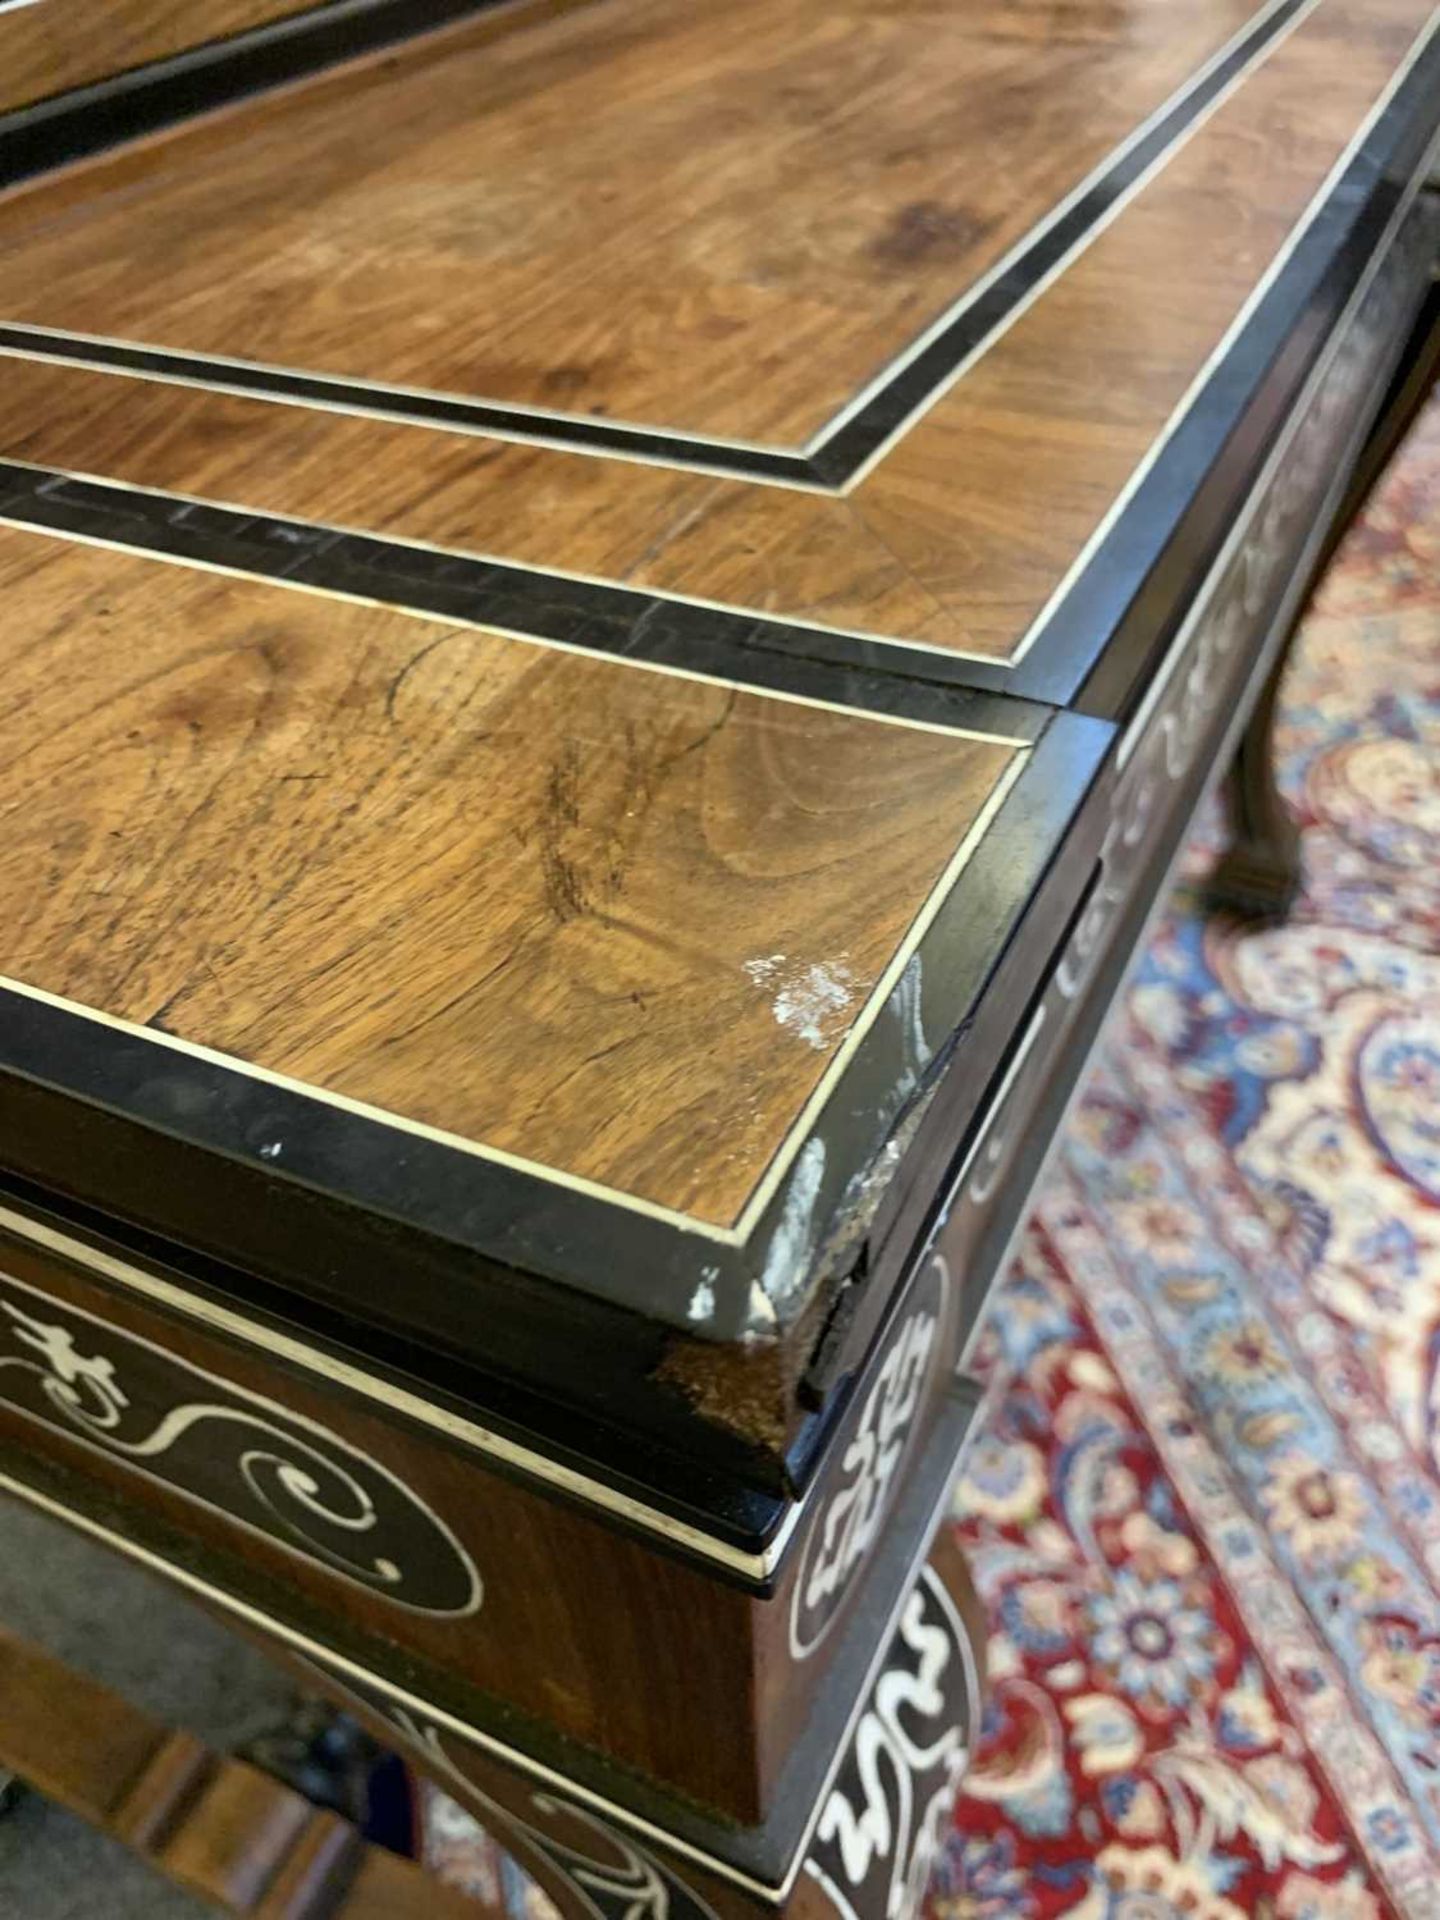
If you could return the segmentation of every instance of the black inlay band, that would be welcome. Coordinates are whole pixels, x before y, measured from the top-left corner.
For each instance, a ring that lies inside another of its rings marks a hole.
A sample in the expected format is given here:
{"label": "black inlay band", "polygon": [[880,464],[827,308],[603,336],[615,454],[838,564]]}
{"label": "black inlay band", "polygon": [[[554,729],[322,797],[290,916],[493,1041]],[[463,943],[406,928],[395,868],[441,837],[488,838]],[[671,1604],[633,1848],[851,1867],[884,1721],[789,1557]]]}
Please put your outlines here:
{"label": "black inlay band", "polygon": [[[244,362],[24,326],[0,325],[0,350],[128,374],[158,377],[243,395],[464,432],[497,435],[836,493],[992,339],[1196,122],[1240,72],[1273,42],[1311,0],[1274,0],[1214,64],[1186,83],[1137,138],[1122,147],[1062,213],[1039,224],[997,277],[987,283],[917,352],[909,353],[852,414],[848,409],[807,448],[791,452],[669,432],[592,417],[546,415],[518,406]],[[357,11],[353,4],[301,16],[312,28],[245,52],[246,35],[229,63],[212,59],[159,92],[150,109],[177,91],[181,105],[160,116],[167,122],[199,108],[206,93],[230,99],[292,74],[275,71],[291,52],[301,58],[305,72],[327,63],[318,50],[328,45],[347,55],[363,26],[367,44],[382,44],[405,33],[399,17],[419,12],[416,28],[477,10],[476,0],[429,0],[422,6],[374,0]],[[56,105],[62,148],[47,164],[72,155],[62,142],[88,138],[87,152],[135,132],[144,100],[132,89],[107,104],[121,131],[94,136],[91,113],[74,130]],[[36,170],[36,151],[7,120],[0,120],[0,182]]]}
{"label": "black inlay band", "polygon": [[1278,37],[1309,0],[1280,0],[1280,4],[1262,13],[1212,69],[1180,90],[1140,139],[1116,156],[1059,217],[1033,231],[1002,273],[964,306],[934,339],[888,379],[854,416],[827,430],[811,451],[812,470],[838,490],[963,367],[1004,329],[1045,280],[1106,221],[1121,200],[1181,139],[1246,65]]}
{"label": "black inlay band", "polygon": [[16,325],[0,324],[0,351],[130,375],[154,377],[250,397],[332,409],[363,416],[475,434],[489,433],[585,451],[619,453],[668,465],[714,470],[750,479],[781,480],[822,491],[832,491],[803,455],[684,438],[596,419],[548,418],[524,410],[442,394],[432,394],[229,360]]}
{"label": "black inlay band", "polygon": [[564,646],[912,721],[1012,736],[1024,729],[1018,710],[1002,692],[966,685],[967,661],[936,656],[937,676],[920,678],[907,671],[903,649],[856,641],[849,657],[832,657],[832,642],[843,647],[842,637],[741,612],[695,605],[620,586],[540,572],[471,556],[167,495],[0,461],[0,520],[149,554],[359,598]]}

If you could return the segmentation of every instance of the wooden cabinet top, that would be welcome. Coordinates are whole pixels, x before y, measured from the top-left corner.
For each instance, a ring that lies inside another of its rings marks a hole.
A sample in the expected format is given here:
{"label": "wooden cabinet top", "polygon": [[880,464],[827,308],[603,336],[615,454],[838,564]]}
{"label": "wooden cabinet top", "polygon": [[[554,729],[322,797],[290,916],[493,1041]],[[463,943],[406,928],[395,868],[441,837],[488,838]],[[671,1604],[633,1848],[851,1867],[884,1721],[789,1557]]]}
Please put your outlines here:
{"label": "wooden cabinet top", "polygon": [[[7,968],[20,982],[184,1047],[205,1047],[322,1096],[704,1234],[734,1232],[774,1163],[873,1025],[1025,763],[1029,740],[916,723],[537,645],[471,627],[0,527],[0,601],[6,608],[6,709],[17,738],[0,777]],[[253,1150],[286,1172],[280,1130]],[[929,1065],[917,1037],[911,1072]]]}
{"label": "wooden cabinet top", "polygon": [[[865,1274],[866,1236],[943,1081],[999,1082],[1051,953],[1094,875],[1096,781],[1298,393],[1417,184],[1440,100],[1440,44],[1429,0],[1207,0],[1200,5],[679,0],[517,1],[268,90],[226,92],[226,58],[206,64],[182,115],[87,159],[83,100],[44,108],[54,167],[36,170],[36,119],[0,116],[0,152],[28,155],[0,202],[1,975],[4,1162],[22,1177],[262,1273],[291,1245],[330,1303],[478,1348],[498,1313],[566,1339],[566,1302],[584,1297],[701,1343],[784,1348],[784,1392],[841,1282]],[[238,47],[299,45],[287,7],[248,7],[214,22]],[[170,49],[169,14],[132,6],[135,46]],[[346,1236],[357,1214],[376,1224],[363,1262]]]}

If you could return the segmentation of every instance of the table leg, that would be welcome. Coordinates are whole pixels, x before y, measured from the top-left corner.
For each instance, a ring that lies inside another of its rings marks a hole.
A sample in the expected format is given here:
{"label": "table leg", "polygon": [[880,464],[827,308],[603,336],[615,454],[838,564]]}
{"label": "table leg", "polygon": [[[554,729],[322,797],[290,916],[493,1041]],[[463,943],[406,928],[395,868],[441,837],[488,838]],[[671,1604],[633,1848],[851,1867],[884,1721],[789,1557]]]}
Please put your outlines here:
{"label": "table leg", "polygon": [[1410,338],[1379,415],[1358,460],[1347,494],[1315,566],[1309,587],[1247,725],[1226,781],[1225,798],[1230,844],[1206,887],[1213,904],[1248,917],[1283,917],[1295,903],[1303,882],[1299,834],[1275,779],[1274,734],[1278,692],[1308,600],[1422,406],[1434,390],[1440,365],[1440,290],[1430,293]]}
{"label": "table leg", "polygon": [[1214,903],[1247,917],[1284,918],[1297,899],[1303,883],[1300,835],[1277,783],[1274,736],[1278,696],[1295,634],[1292,628],[1266,680],[1226,778],[1224,795],[1230,844],[1210,877],[1207,890]]}

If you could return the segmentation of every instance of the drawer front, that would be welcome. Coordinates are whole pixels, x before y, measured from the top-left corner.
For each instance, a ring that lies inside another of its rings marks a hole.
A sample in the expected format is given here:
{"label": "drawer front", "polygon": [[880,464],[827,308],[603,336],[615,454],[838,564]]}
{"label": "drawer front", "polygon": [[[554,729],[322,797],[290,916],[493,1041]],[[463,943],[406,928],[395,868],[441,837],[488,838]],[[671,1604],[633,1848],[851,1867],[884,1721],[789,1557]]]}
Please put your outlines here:
{"label": "drawer front", "polygon": [[[179,1282],[40,1225],[49,1242],[32,1242],[8,1208],[0,1235],[0,1483],[19,1482],[83,1516],[119,1515],[123,1537],[221,1605],[238,1602],[249,1616],[337,1651],[374,1673],[421,1675],[453,1709],[485,1720],[501,1704],[740,1818],[757,1805],[757,1742],[750,1685],[758,1611],[769,1606],[719,1569],[700,1565],[553,1490],[517,1479],[508,1460],[418,1418],[354,1384],[318,1350],[299,1366],[295,1345],[250,1322],[246,1339],[203,1318],[208,1305]],[[724,1734],[697,1744],[690,1729],[696,1709]],[[621,1685],[649,1648],[657,1648],[645,1685]]]}
{"label": "drawer front", "polygon": [[0,112],[6,112],[131,70],[302,11],[302,0],[181,0],[107,0],[103,6],[79,4],[79,0],[38,0],[0,13]]}
{"label": "drawer front", "polygon": [[[907,1514],[912,1480],[947,1419],[952,1450],[969,1430],[976,1398],[951,1388],[958,1296],[937,1262],[915,1270],[809,1488],[761,1569],[702,1562],[695,1544],[663,1533],[666,1516],[603,1510],[599,1481],[586,1486],[517,1479],[518,1462],[485,1449],[486,1434],[408,1390],[216,1306],[173,1271],[156,1269],[8,1207],[0,1210],[0,1487],[43,1495],[85,1521],[112,1517],[146,1560],[316,1657],[332,1650],[381,1684],[401,1677],[471,1724],[493,1725],[497,1703],[736,1821],[760,1819],[794,1747],[832,1692],[852,1622],[887,1605],[932,1516]],[[698,1715],[712,1732],[693,1740]]]}

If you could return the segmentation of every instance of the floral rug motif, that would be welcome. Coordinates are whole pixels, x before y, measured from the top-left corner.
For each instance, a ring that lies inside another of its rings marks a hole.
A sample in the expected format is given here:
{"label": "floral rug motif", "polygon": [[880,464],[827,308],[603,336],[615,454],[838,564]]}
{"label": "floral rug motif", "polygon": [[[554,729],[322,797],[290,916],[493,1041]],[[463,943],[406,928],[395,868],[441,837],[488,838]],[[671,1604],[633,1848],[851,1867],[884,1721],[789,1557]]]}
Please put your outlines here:
{"label": "floral rug motif", "polygon": [[[1118,1010],[985,1338],[992,1411],[959,1488],[957,1522],[991,1613],[993,1693],[982,1740],[932,1896],[937,1920],[1245,1920],[1427,1920],[1440,1914],[1440,405],[1419,422],[1311,607],[1285,691],[1279,745],[1283,784],[1303,827],[1307,892],[1288,925],[1253,931],[1203,917],[1182,886]],[[1192,878],[1215,846],[1208,818],[1185,865]]]}
{"label": "floral rug motif", "polygon": [[[1117,1011],[982,1345],[990,1410],[959,1487],[955,1522],[990,1612],[992,1691],[982,1737],[932,1888],[932,1920],[1440,1920],[1440,402],[1420,420],[1311,608],[1287,684],[1279,743],[1283,785],[1303,826],[1307,892],[1288,924],[1254,932],[1202,916],[1183,884]],[[449,1878],[536,1915],[548,1905],[438,1793],[427,1823],[429,1860]],[[1215,848],[1208,815],[1182,869],[1193,877]]]}

